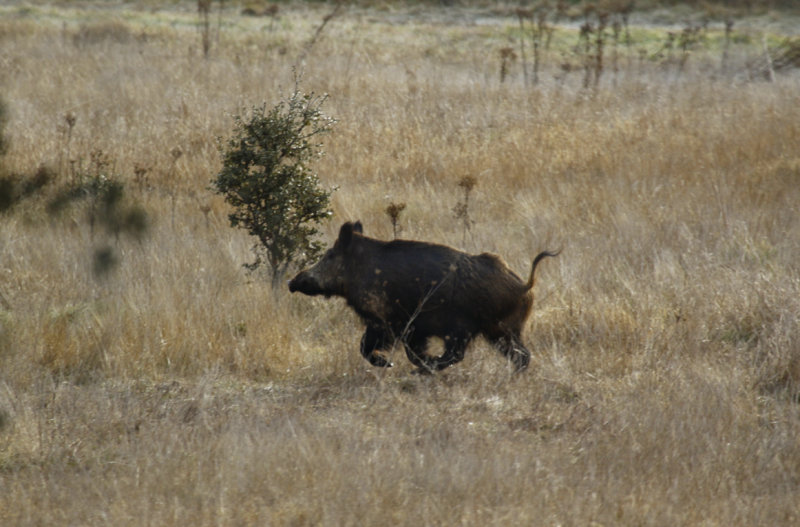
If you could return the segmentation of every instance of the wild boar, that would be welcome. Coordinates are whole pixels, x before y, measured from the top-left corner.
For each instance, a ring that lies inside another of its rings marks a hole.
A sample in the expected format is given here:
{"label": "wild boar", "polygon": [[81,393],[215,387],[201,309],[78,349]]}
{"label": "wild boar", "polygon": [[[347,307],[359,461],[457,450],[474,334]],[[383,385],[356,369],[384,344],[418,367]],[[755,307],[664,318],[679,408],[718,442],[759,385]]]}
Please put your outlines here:
{"label": "wild boar", "polygon": [[[361,354],[374,366],[387,367],[392,363],[375,351],[389,350],[397,340],[403,343],[409,361],[416,366],[419,373],[429,373],[443,369],[462,360],[468,343],[481,334],[512,362],[517,371],[525,370],[530,361],[530,353],[520,339],[523,327],[531,311],[536,267],[543,258],[557,256],[558,252],[540,252],[533,261],[528,282],[524,281],[506,266],[500,258],[491,254],[470,255],[447,246],[410,240],[382,241],[365,236],[360,222],[342,224],[336,242],[315,265],[301,272],[288,282],[289,290],[306,294],[344,297],[366,324],[360,347]],[[430,337],[440,337],[444,343],[444,353],[438,357],[428,355],[426,349]]]}

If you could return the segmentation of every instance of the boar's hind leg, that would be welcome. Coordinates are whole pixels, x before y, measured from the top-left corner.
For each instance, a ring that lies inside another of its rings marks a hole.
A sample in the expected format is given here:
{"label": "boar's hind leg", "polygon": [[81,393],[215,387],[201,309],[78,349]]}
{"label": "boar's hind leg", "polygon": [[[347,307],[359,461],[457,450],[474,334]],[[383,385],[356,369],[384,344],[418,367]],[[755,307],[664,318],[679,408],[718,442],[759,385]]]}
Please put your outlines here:
{"label": "boar's hind leg", "polygon": [[503,336],[492,340],[493,345],[513,364],[517,372],[525,370],[529,364],[531,355],[529,350],[525,347],[520,338],[513,336]]}
{"label": "boar's hind leg", "polygon": [[463,360],[467,346],[473,335],[465,334],[452,334],[445,338],[445,350],[442,356],[434,360],[436,369],[441,370]]}
{"label": "boar's hind leg", "polygon": [[386,331],[380,328],[368,326],[362,338],[360,348],[362,356],[374,366],[379,367],[390,367],[393,365],[384,358],[374,353],[377,350],[381,350],[388,349],[391,345],[393,339],[388,335]]}
{"label": "boar's hind leg", "polygon": [[464,359],[466,348],[471,339],[471,335],[449,335],[445,340],[445,350],[441,357],[430,357],[425,352],[427,344],[427,338],[415,340],[406,341],[406,351],[409,359],[418,369],[416,373],[427,374],[436,371],[442,370]]}

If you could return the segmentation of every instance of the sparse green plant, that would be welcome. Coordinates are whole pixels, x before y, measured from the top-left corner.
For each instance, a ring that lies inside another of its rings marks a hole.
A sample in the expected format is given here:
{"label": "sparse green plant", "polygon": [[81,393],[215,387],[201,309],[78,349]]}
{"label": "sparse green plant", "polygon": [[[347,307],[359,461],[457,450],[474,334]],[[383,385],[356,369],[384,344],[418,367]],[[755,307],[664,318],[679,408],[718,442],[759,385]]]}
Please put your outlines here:
{"label": "sparse green plant", "polygon": [[257,260],[245,266],[253,271],[265,263],[270,271],[273,286],[277,289],[283,276],[292,265],[303,265],[317,258],[323,247],[314,238],[318,232],[317,226],[332,215],[329,205],[331,192],[321,187],[318,178],[309,165],[313,159],[322,155],[321,145],[315,142],[319,136],[330,131],[336,121],[322,113],[322,106],[327,97],[301,93],[297,82],[292,95],[269,110],[265,105],[253,107],[248,117],[236,116],[233,135],[222,150],[223,167],[212,182],[214,188],[235,209],[229,216],[231,226],[244,228],[259,241],[253,247]]}
{"label": "sparse green plant", "polygon": [[120,261],[108,239],[118,240],[122,235],[141,240],[150,225],[147,214],[140,205],[127,199],[125,195],[125,186],[112,169],[113,163],[111,156],[98,148],[90,152],[90,160],[86,170],[79,170],[77,179],[66,183],[55,189],[47,204],[47,210],[51,216],[58,217],[68,209],[85,203],[85,217],[90,229],[90,238],[94,241],[98,227],[106,235],[100,248],[94,250],[93,270],[97,276],[105,275]]}
{"label": "sparse green plant", "polygon": [[47,208],[49,213],[53,215],[60,214],[73,204],[84,202],[88,203],[86,217],[90,227],[91,237],[94,238],[96,228],[101,227],[110,234],[117,236],[126,230],[138,235],[144,232],[145,224],[141,220],[140,212],[135,209],[126,209],[122,207],[122,201],[124,194],[124,186],[115,177],[104,174],[82,176],[80,182],[75,184],[68,184],[59,189],[48,203]]}

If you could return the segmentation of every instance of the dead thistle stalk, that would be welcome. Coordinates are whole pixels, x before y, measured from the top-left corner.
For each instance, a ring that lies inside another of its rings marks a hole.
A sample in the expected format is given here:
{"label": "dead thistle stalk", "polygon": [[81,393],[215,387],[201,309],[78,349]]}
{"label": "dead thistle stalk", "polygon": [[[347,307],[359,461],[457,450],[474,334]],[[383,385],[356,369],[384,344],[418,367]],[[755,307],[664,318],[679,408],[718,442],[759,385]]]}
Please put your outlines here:
{"label": "dead thistle stalk", "polygon": [[174,230],[175,226],[176,204],[177,191],[176,189],[177,181],[176,183],[177,175],[177,165],[178,161],[183,154],[181,147],[174,147],[170,152],[172,158],[172,162],[170,171],[171,181],[168,192],[171,200],[171,225]]}
{"label": "dead thistle stalk", "polygon": [[[65,133],[65,147],[61,154],[66,158],[66,163],[71,163],[70,159],[71,151],[71,141],[73,130],[77,121],[77,117],[75,113],[70,111],[63,116],[66,124]],[[59,160],[59,173],[63,174],[65,169],[64,164],[64,157]],[[74,170],[72,175],[74,179]]]}
{"label": "dead thistle stalk", "polygon": [[529,82],[529,78],[526,59],[524,42],[525,40],[525,28],[524,19],[533,19],[533,12],[527,9],[519,8],[514,11],[518,18],[520,27],[520,54],[523,70],[524,82],[527,87]]}
{"label": "dead thistle stalk", "polygon": [[203,57],[208,60],[211,45],[210,30],[210,20],[211,0],[197,0],[197,8],[201,21],[200,34],[201,32],[201,41],[203,52]]}
{"label": "dead thistle stalk", "polygon": [[399,218],[402,212],[406,207],[406,203],[396,203],[392,202],[386,207],[385,212],[389,218],[392,225],[393,231],[393,236],[396,240],[399,230],[398,226]]}
{"label": "dead thistle stalk", "polygon": [[471,192],[477,184],[477,179],[473,176],[467,175],[459,179],[458,186],[462,188],[464,192],[463,201],[456,204],[453,210],[456,219],[462,220],[463,231],[462,240],[462,247],[465,247],[467,234],[474,222],[470,217],[469,210],[469,198]]}
{"label": "dead thistle stalk", "polygon": [[505,47],[500,49],[501,66],[500,67],[500,83],[503,84],[507,76],[510,63],[516,59],[516,55],[512,47]]}

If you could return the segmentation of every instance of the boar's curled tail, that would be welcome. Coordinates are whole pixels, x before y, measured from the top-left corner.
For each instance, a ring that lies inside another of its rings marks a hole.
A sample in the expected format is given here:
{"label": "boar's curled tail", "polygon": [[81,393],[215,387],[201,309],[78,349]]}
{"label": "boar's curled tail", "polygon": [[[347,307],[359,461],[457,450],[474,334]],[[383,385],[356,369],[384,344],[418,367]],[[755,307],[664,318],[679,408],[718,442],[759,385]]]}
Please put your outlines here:
{"label": "boar's curled tail", "polygon": [[537,266],[540,261],[546,257],[555,257],[559,255],[561,251],[560,250],[555,252],[544,251],[540,253],[535,257],[533,261],[529,278],[526,284],[526,290],[530,290],[534,286],[535,280],[535,271]]}

